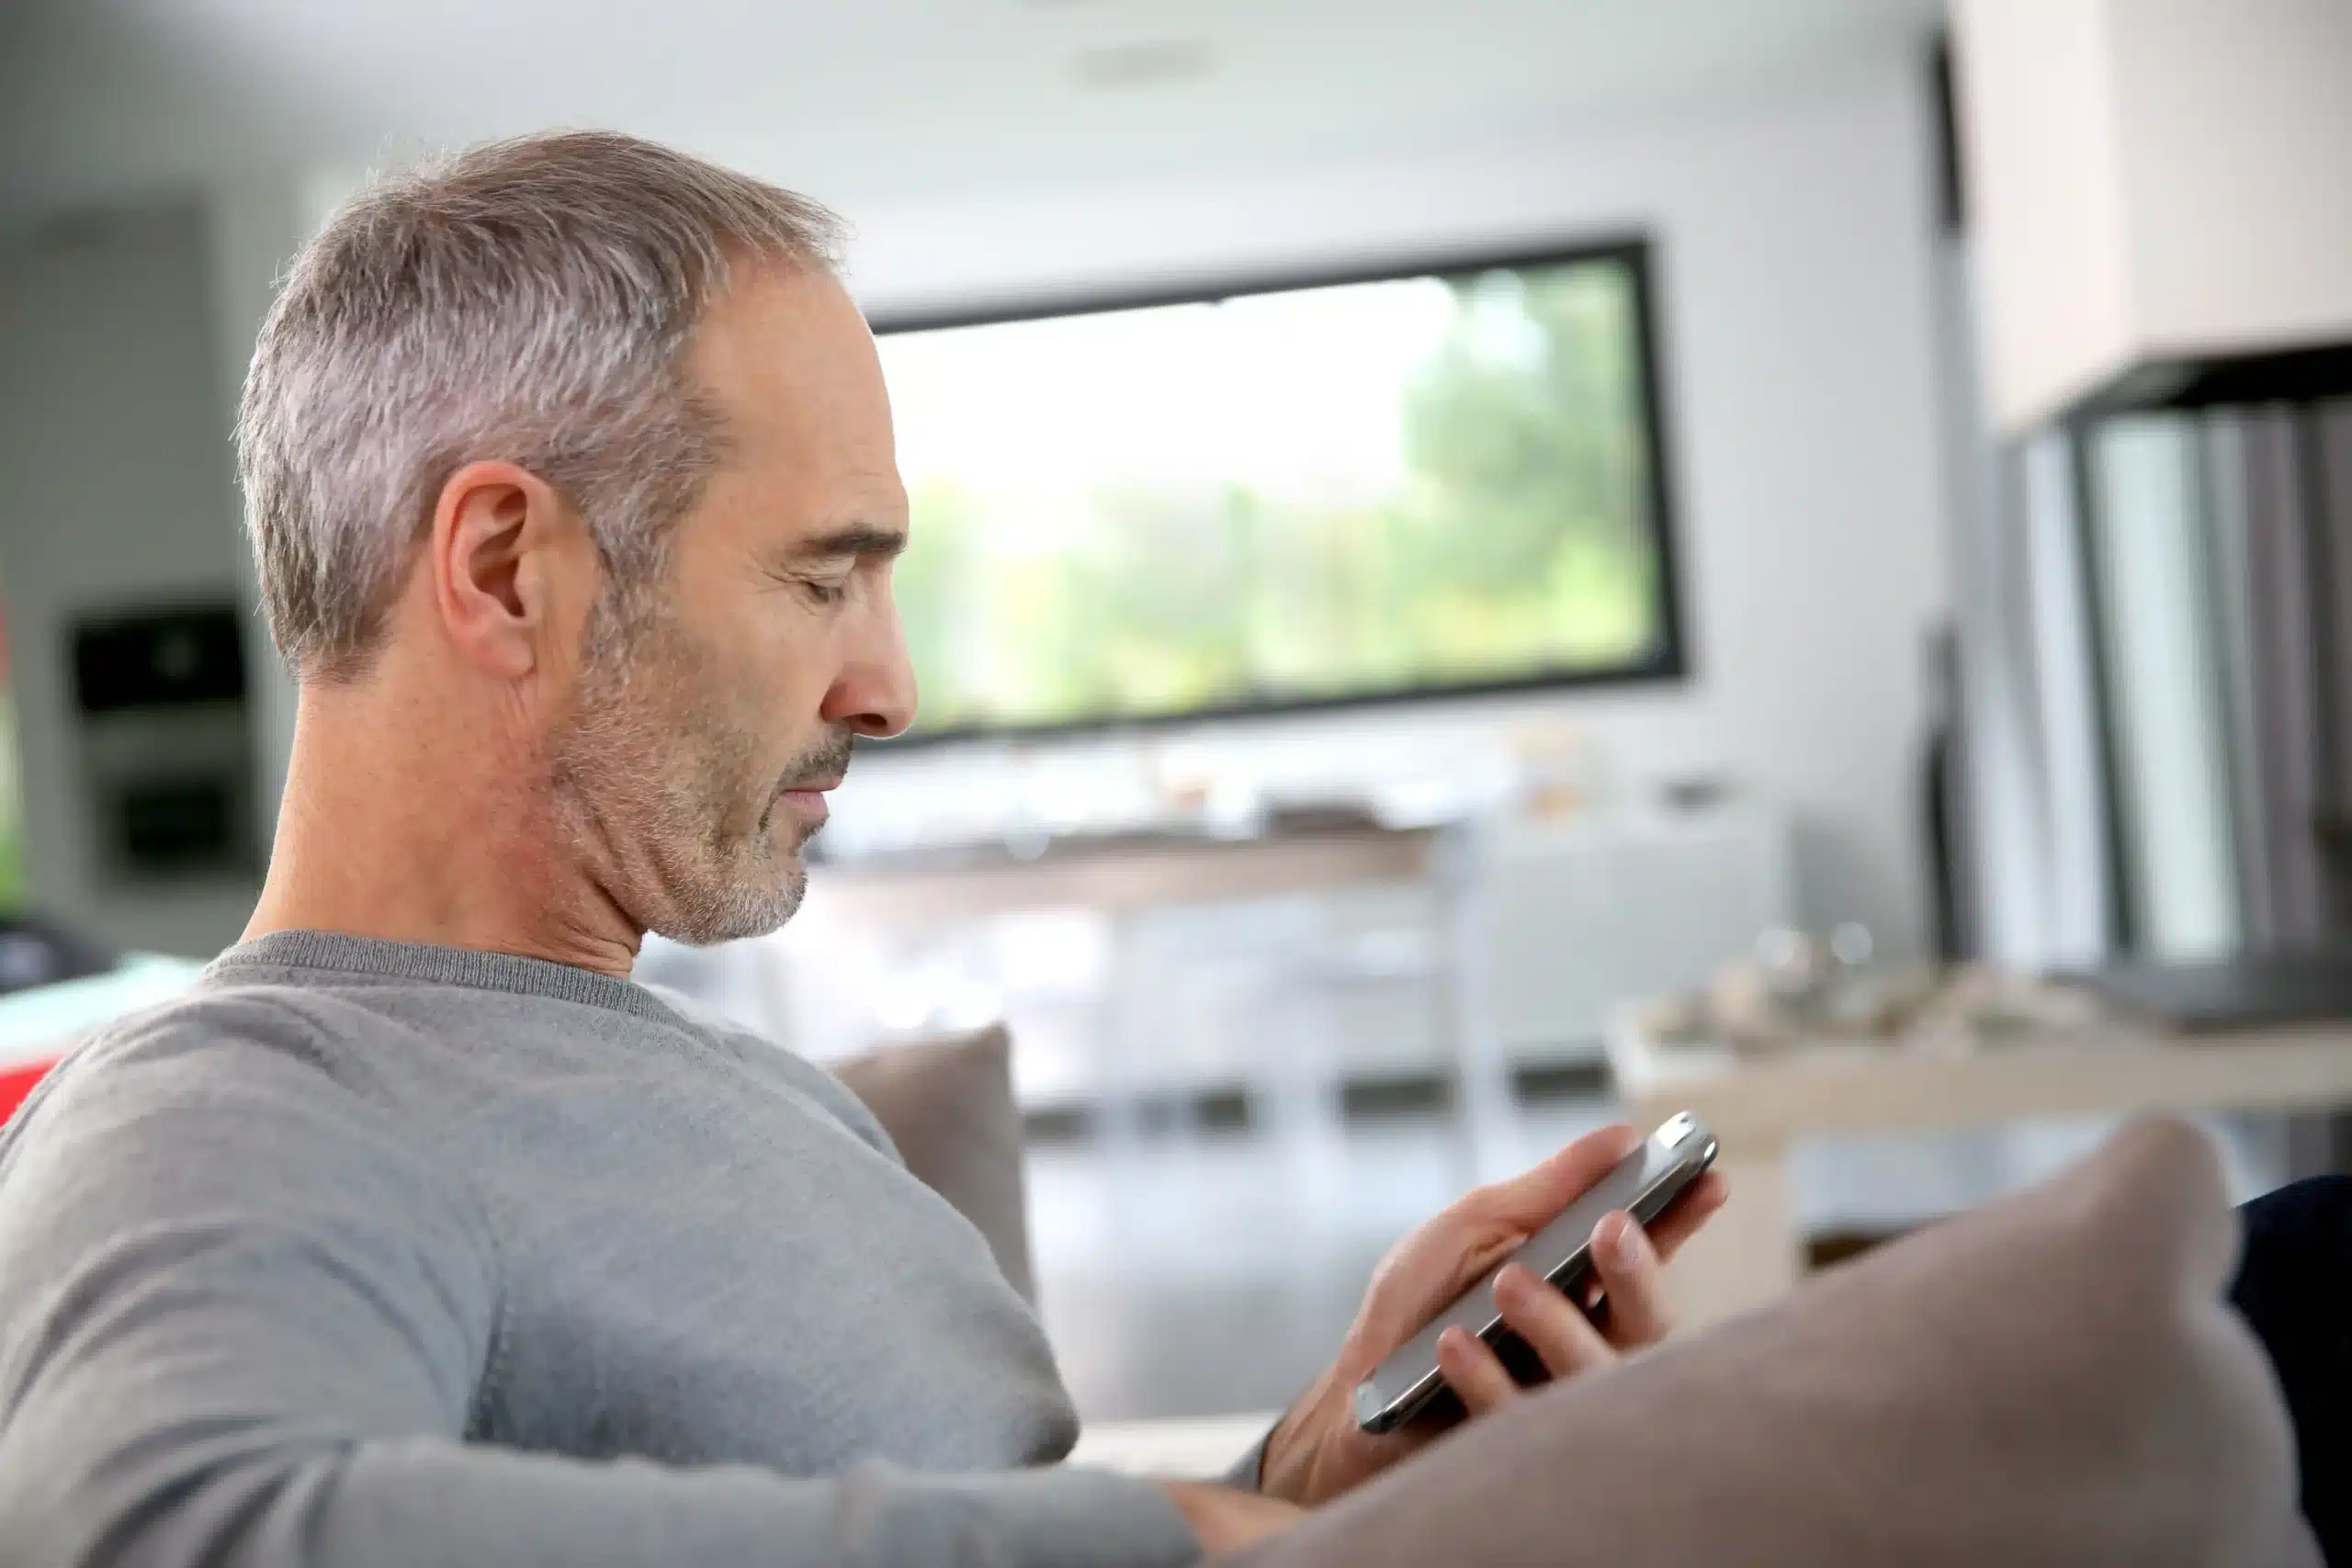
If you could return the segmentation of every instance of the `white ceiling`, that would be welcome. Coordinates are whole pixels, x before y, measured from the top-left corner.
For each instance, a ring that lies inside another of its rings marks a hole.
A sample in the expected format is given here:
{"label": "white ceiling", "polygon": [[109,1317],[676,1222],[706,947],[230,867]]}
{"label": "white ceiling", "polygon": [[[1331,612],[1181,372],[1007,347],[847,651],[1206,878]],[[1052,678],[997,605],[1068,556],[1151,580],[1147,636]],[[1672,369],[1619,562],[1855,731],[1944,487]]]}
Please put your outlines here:
{"label": "white ceiling", "polygon": [[365,165],[435,147],[560,123],[618,126],[723,157],[835,201],[1389,152],[1480,135],[1679,112],[1778,90],[1920,39],[1941,9],[1935,0],[0,0],[0,211],[15,212],[283,170]]}

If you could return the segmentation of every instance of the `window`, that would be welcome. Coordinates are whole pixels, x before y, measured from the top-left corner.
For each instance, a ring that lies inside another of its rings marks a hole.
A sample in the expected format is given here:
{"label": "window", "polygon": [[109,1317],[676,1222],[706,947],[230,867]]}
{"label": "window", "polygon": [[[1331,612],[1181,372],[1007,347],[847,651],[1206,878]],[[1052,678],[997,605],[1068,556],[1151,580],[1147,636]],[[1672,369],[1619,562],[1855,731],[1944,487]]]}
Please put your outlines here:
{"label": "window", "polygon": [[1054,728],[1561,682],[1671,676],[1680,672],[1648,323],[1646,248],[1634,246],[971,323],[883,323],[880,344],[913,511],[914,542],[898,570],[899,599],[922,695],[919,734]]}

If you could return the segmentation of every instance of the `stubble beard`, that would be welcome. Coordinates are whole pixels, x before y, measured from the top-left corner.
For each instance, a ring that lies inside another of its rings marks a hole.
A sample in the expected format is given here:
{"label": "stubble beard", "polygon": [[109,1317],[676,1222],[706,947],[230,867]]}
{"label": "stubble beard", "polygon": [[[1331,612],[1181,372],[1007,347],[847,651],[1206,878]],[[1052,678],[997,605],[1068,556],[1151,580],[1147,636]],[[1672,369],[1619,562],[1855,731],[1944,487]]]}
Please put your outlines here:
{"label": "stubble beard", "polygon": [[775,842],[773,821],[786,784],[838,773],[847,766],[852,739],[845,732],[827,735],[777,774],[762,767],[759,734],[733,717],[734,694],[698,641],[662,606],[629,606],[609,594],[592,617],[577,704],[552,750],[554,794],[581,853],[598,868],[609,897],[638,927],[689,944],[705,945],[772,932],[790,919],[805,897],[806,872],[797,852],[811,833],[797,829],[789,845]]}

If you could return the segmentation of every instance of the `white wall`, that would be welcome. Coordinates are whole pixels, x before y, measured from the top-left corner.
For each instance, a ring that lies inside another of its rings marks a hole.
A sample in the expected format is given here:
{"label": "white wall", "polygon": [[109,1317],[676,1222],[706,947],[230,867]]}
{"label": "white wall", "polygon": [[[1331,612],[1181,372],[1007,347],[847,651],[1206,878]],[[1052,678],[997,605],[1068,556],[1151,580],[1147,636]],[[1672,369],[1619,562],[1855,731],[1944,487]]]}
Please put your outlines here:
{"label": "white wall", "polygon": [[251,908],[254,887],[244,878],[114,892],[99,886],[73,713],[67,639],[73,618],[92,609],[232,594],[238,581],[235,507],[203,214],[192,204],[62,224],[0,259],[0,591],[6,597],[29,876],[37,907],[111,942],[203,956],[233,941]]}
{"label": "white wall", "polygon": [[[1363,777],[1491,751],[1531,714],[1556,715],[1584,728],[1629,781],[1691,769],[1725,769],[1784,799],[1799,815],[1799,909],[1813,919],[1865,919],[1899,952],[1917,944],[1924,921],[1919,778],[1925,634],[1946,604],[1943,477],[1938,452],[1929,163],[1922,62],[1906,51],[1787,106],[1585,140],[1527,141],[1396,160],[1100,189],[1037,190],[919,205],[850,205],[854,285],[876,315],[1310,265],[1643,231],[1657,243],[1677,541],[1695,675],[1683,685],[1283,721],[1224,732],[1288,776]],[[957,787],[952,762],[920,755],[873,763],[868,791],[889,791],[892,772]]]}
{"label": "white wall", "polygon": [[[1579,727],[1629,784],[1676,773],[1724,769],[1786,801],[1799,820],[1798,908],[1810,919],[1864,919],[1894,952],[1916,946],[1925,923],[1919,807],[1923,637],[1946,604],[1942,478],[1938,457],[1929,169],[1922,65],[1907,50],[1786,104],[1579,140],[1531,140],[1386,161],[1088,189],[1005,191],[915,206],[844,203],[857,227],[854,281],[876,313],[1318,265],[1645,231],[1655,240],[1678,549],[1693,677],[1678,686],[1510,699],[1226,727],[1193,740],[1295,784],[1486,766],[1531,716]],[[178,371],[210,382],[151,389],[187,422],[180,508],[113,507],[108,547],[83,565],[97,587],[190,571],[224,584],[243,571],[227,490],[227,404],[277,266],[352,178],[322,171],[310,178],[212,194],[206,234],[213,357]],[[934,754],[867,764],[869,799],[891,782],[957,788],[958,761]],[[283,688],[261,657],[253,661],[267,787],[287,732]]]}

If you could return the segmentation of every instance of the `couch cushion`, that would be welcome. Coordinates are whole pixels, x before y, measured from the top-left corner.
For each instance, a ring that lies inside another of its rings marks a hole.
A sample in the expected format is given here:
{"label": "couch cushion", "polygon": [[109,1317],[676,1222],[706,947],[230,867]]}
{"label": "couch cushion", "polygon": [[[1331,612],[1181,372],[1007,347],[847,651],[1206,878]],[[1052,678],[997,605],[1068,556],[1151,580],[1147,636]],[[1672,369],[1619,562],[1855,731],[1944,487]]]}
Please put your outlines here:
{"label": "couch cushion", "polygon": [[2258,1346],[2220,1299],[2236,1236],[2212,1148],[2178,1122],[2140,1122],[2052,1182],[1909,1237],[1814,1280],[1778,1306],[1668,1345],[1605,1373],[1546,1389],[1496,1418],[1473,1424],[1247,1558],[1281,1568],[1553,1563],[1667,1568],[2091,1565],[2306,1565],[2318,1560],[2296,1508],[2292,1448],[2278,1394]]}
{"label": "couch cushion", "polygon": [[1012,1096],[1009,1034],[1000,1025],[965,1035],[893,1044],[827,1064],[831,1070],[874,1113],[897,1145],[912,1174],[938,1192],[983,1234],[1007,1279],[1026,1299],[1035,1300],[1025,1211],[1021,1120]]}

